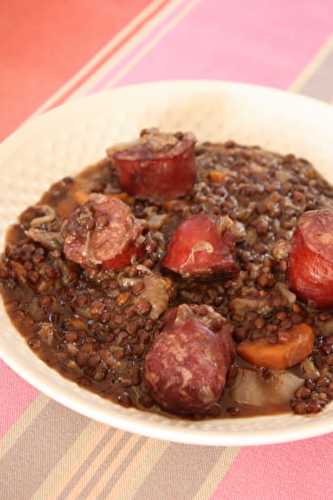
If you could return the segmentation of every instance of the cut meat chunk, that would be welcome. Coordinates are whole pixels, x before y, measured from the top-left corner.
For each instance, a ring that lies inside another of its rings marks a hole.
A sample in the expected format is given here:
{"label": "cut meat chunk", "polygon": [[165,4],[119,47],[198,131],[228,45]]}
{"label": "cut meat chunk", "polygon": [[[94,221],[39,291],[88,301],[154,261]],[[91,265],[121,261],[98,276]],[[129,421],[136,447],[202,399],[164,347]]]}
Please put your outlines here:
{"label": "cut meat chunk", "polygon": [[170,199],[190,193],[196,178],[196,172],[194,152],[195,139],[193,135],[188,133],[164,134],[155,129],[142,131],[139,141],[123,147],[119,147],[108,151],[118,175],[120,186],[130,194],[139,197],[157,199]]}
{"label": "cut meat chunk", "polygon": [[169,244],[166,255],[162,263],[165,268],[180,274],[184,277],[208,276],[218,273],[234,273],[238,271],[238,267],[233,256],[234,242],[234,238],[231,232],[227,229],[220,233],[218,223],[209,216],[205,214],[198,214],[182,222],[173,235]]}
{"label": "cut meat chunk", "polygon": [[144,250],[142,246],[138,246],[132,241],[124,250],[124,251],[119,254],[111,259],[107,260],[103,262],[103,267],[110,269],[116,270],[121,269],[125,267],[131,263],[131,259],[134,257],[141,258],[144,254]]}
{"label": "cut meat chunk", "polygon": [[102,263],[106,268],[117,269],[125,266],[130,263],[132,257],[142,252],[137,242],[143,228],[142,223],[133,216],[129,207],[121,201],[111,196],[92,194],[88,202],[80,206],[74,211],[66,222],[63,229],[64,241],[64,252],[67,258],[83,266],[94,266]]}
{"label": "cut meat chunk", "polygon": [[[203,306],[194,306],[180,305],[167,315],[165,327],[156,338],[145,359],[145,379],[153,397],[163,408],[178,414],[205,413],[218,401],[222,394],[225,385],[227,373],[234,356],[234,349],[230,328],[223,317],[214,312],[212,308],[207,309],[210,319],[205,321],[198,313],[198,308]],[[213,325],[215,321],[216,330],[209,329],[207,324]]]}
{"label": "cut meat chunk", "polygon": [[303,214],[300,219],[294,234],[288,264],[288,278],[291,289],[302,299],[313,302],[319,308],[333,307],[333,211],[328,209],[321,209],[323,210],[310,211]]}

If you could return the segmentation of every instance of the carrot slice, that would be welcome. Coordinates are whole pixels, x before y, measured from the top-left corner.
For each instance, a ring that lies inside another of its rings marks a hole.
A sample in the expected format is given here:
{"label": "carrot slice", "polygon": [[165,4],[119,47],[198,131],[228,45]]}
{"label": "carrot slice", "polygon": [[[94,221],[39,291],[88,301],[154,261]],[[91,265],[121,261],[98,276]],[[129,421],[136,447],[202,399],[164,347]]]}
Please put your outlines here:
{"label": "carrot slice", "polygon": [[286,369],[299,363],[305,359],[312,351],[315,337],[313,330],[309,325],[302,323],[293,327],[285,332],[280,332],[278,342],[274,344],[270,343],[267,338],[262,338],[251,341],[246,340],[238,344],[237,351],[240,356],[248,362],[257,366],[275,369]]}

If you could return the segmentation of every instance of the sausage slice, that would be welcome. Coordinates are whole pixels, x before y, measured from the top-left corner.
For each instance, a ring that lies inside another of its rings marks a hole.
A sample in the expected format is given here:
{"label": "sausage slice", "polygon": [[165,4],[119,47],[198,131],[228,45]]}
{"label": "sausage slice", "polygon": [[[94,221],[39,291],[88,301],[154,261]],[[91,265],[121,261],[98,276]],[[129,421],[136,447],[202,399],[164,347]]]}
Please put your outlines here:
{"label": "sausage slice", "polygon": [[217,221],[205,214],[198,214],[184,221],[177,229],[173,235],[169,244],[166,255],[162,263],[165,268],[180,274],[184,277],[193,277],[208,276],[218,273],[234,273],[238,271],[238,267],[235,261],[233,253],[234,245],[234,239],[232,233],[228,230],[220,232]]}
{"label": "sausage slice", "polygon": [[83,266],[94,266],[100,264],[108,268],[117,269],[129,264],[132,257],[140,252],[137,240],[143,228],[141,222],[136,219],[127,205],[115,197],[98,194],[90,195],[89,201],[78,207],[71,215],[63,227],[64,243],[64,252],[67,258]]}
{"label": "sausage slice", "polygon": [[108,152],[118,175],[119,183],[124,190],[133,196],[154,199],[170,199],[190,193],[196,178],[196,173],[194,149],[195,139],[191,133],[164,134],[155,129],[142,131],[139,141],[121,148],[111,149]]}
{"label": "sausage slice", "polygon": [[164,328],[156,338],[145,359],[144,373],[146,382],[154,399],[164,408],[169,411],[180,414],[206,413],[220,398],[225,385],[227,373],[234,356],[234,347],[231,335],[231,329],[223,317],[218,314],[210,307],[206,306],[206,312],[203,317],[197,311],[204,306],[196,306],[180,305],[167,315]]}
{"label": "sausage slice", "polygon": [[298,296],[304,300],[311,301],[319,308],[327,308],[333,306],[333,211],[328,209],[311,211],[306,212],[301,216],[293,237],[288,263],[288,278],[290,287]]}

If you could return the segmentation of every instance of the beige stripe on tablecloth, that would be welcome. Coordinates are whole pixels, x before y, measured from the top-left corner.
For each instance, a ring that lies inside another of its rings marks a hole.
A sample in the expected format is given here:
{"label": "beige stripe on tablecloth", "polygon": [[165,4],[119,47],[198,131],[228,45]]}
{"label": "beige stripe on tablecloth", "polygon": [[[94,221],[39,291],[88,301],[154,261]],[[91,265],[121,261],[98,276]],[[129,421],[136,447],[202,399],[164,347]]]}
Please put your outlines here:
{"label": "beige stripe on tablecloth", "polygon": [[[163,453],[167,450],[170,445],[169,442],[152,439],[148,439],[142,447],[128,463],[123,465],[123,470],[122,475],[112,479],[112,486],[106,493],[106,498],[113,498],[119,500],[125,500],[132,499],[135,494],[145,480],[154,466],[159,460]],[[108,470],[108,480],[111,480],[111,474]]]}
{"label": "beige stripe on tablecloth", "polygon": [[162,496],[163,500],[188,499],[194,498],[203,483],[225,451],[225,448],[219,447],[212,447],[170,444],[150,472],[146,479],[133,497],[133,500],[155,500]]}
{"label": "beige stripe on tablecloth", "polygon": [[[147,498],[142,495],[142,489],[151,491],[150,481],[154,482],[159,479],[154,473],[156,464],[161,464],[162,457],[168,456],[174,447],[184,456],[185,468],[188,462],[186,452],[187,447],[192,456],[197,453],[197,447],[169,444],[166,442],[154,440],[149,440],[141,450],[131,461],[119,477],[115,478],[111,477],[104,489],[96,499],[101,500],[109,499],[126,500],[137,498],[145,499]],[[221,454],[220,457],[213,466],[211,472],[205,477],[205,471],[196,470],[196,474],[200,476],[202,471],[203,476],[198,478],[198,484],[201,484],[194,497],[182,497],[185,498],[192,498],[196,500],[208,499],[215,489],[217,484],[222,478],[238,452],[237,448],[220,449]],[[171,482],[174,480],[186,481],[185,476],[181,477],[172,476]],[[213,448],[206,448],[206,457],[210,460],[210,451]],[[178,470],[179,466],[178,462],[174,464]],[[161,489],[161,495],[164,500],[164,493]],[[147,499],[153,498],[152,493]],[[170,492],[173,496],[174,491]]]}
{"label": "beige stripe on tablecloth", "polygon": [[74,413],[50,400],[40,412],[15,443],[0,460],[1,482],[1,498],[8,500],[26,500],[30,498],[64,453],[73,443],[78,435],[88,425],[89,420]]}
{"label": "beige stripe on tablecloth", "polygon": [[[321,91],[321,85],[315,89],[315,95],[308,94],[306,90],[307,85],[311,80],[315,80],[319,82],[324,78],[321,69],[327,67],[326,61],[329,60],[333,47],[333,35],[323,44],[315,55],[305,67],[300,74],[296,79],[291,85],[288,89],[294,92],[307,94],[317,98],[324,99],[325,98]],[[330,81],[332,82],[332,72],[331,70]],[[325,81],[321,83],[325,85]],[[332,83],[331,87],[332,90]]]}
{"label": "beige stripe on tablecloth", "polygon": [[[31,500],[43,500],[49,497],[51,491],[52,497],[57,498],[61,493],[65,486],[78,471],[86,460],[96,449],[106,434],[111,432],[116,433],[116,430],[112,431],[109,427],[90,420],[88,425],[79,435],[71,447],[65,451],[63,455],[58,462],[50,472],[33,496]],[[111,441],[110,434],[105,442]]]}
{"label": "beige stripe on tablecloth", "polygon": [[[131,437],[131,434],[120,431],[109,429],[109,430],[91,452],[92,453],[82,453],[80,466],[67,484],[62,481],[63,489],[57,499],[58,500],[68,500],[71,498],[77,498],[84,488],[93,481],[100,466],[100,462],[112,453],[112,458],[116,457]],[[83,448],[83,452],[85,452],[85,448]]]}
{"label": "beige stripe on tablecloth", "polygon": [[91,482],[85,487],[80,496],[83,500],[96,500],[105,486],[110,476],[116,478],[121,476],[122,472],[141,449],[144,445],[147,439],[138,435],[132,435],[131,437],[119,453],[116,458],[112,458],[112,451],[108,457],[101,463],[97,473]]}
{"label": "beige stripe on tablecloth", "polygon": [[43,395],[39,395],[25,410],[18,420],[15,422],[6,434],[0,439],[0,460],[16,442],[24,432],[33,422],[37,416],[45,407],[50,401],[47,397]]}
{"label": "beige stripe on tablecloth", "polygon": [[333,37],[331,37],[326,56],[321,62],[316,72],[314,72],[308,80],[302,85],[301,90],[302,93],[312,97],[317,97],[321,99],[329,102],[332,96],[333,90]]}
{"label": "beige stripe on tablecloth", "polygon": [[196,494],[191,500],[205,500],[210,498],[215,490],[217,486],[224,477],[227,472],[234,461],[240,450],[240,448],[234,447],[226,447],[220,458],[207,477]]}

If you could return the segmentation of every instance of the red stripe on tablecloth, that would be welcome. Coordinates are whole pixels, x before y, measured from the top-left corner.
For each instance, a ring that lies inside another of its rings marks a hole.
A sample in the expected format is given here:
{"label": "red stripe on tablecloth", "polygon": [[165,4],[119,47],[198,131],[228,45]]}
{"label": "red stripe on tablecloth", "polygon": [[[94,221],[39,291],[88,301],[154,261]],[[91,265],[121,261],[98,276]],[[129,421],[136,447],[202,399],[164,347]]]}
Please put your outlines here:
{"label": "red stripe on tablecloth", "polygon": [[1,106],[0,139],[12,131],[43,102],[62,85],[67,81],[90,59],[122,28],[151,2],[151,0],[133,0],[129,1],[109,0],[59,0],[55,1],[33,0],[13,0],[2,2],[0,20],[0,100]]}
{"label": "red stripe on tablecloth", "polygon": [[152,18],[170,1],[166,0],[141,22],[126,36],[114,47],[101,58],[95,66],[80,79],[66,92],[57,100],[52,104],[52,107],[58,106],[64,102],[75,90],[81,86],[83,82],[96,72],[97,69],[99,68],[116,52],[136,33]]}

